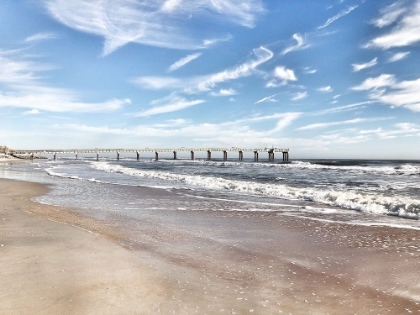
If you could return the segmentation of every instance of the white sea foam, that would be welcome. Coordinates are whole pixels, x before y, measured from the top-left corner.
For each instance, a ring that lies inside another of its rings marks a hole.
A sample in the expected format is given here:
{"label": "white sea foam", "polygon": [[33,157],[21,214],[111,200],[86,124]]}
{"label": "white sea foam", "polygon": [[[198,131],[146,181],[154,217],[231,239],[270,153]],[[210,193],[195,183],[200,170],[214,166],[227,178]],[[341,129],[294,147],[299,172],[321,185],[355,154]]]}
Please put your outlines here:
{"label": "white sea foam", "polygon": [[329,205],[371,213],[384,214],[389,214],[418,219],[420,211],[420,200],[402,196],[396,196],[390,197],[377,193],[347,191],[343,190],[338,191],[331,188],[324,187],[320,188],[312,187],[299,188],[286,185],[281,182],[273,183],[263,183],[226,179],[218,177],[188,174],[179,174],[163,171],[134,169],[106,162],[94,162],[90,165],[96,169],[108,172],[119,173],[137,177],[174,181],[189,186],[196,186],[213,190],[222,190],[234,192],[295,200],[296,199],[300,200],[313,201]]}
{"label": "white sea foam", "polygon": [[399,166],[383,165],[376,165],[378,166],[370,165],[369,166],[363,165],[351,165],[317,164],[312,162],[302,161],[293,161],[290,163],[267,163],[257,162],[249,163],[230,161],[218,161],[178,159],[178,160],[163,159],[158,162],[173,164],[184,164],[189,163],[193,164],[216,165],[223,165],[235,167],[243,167],[246,163],[246,167],[258,167],[286,169],[290,168],[295,169],[309,169],[318,170],[322,169],[331,170],[341,170],[366,173],[392,175],[420,175],[420,164],[403,164]]}

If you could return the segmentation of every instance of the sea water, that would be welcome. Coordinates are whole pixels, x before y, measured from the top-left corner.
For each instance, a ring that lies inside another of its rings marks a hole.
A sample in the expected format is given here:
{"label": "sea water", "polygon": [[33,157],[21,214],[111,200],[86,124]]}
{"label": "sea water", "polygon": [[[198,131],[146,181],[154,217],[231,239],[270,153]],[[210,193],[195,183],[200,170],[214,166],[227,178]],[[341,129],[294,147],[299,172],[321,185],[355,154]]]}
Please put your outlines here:
{"label": "sea water", "polygon": [[[344,160],[313,161],[309,160],[293,161],[289,163],[245,160],[215,160],[163,159],[156,161],[151,158],[144,158],[139,161],[129,156],[117,160],[111,156],[101,157],[98,161],[92,157],[82,156],[77,160],[69,155],[56,160],[37,160],[32,163],[12,164],[0,169],[0,177],[37,181],[52,184],[53,188],[49,194],[35,199],[43,203],[83,208],[87,211],[101,212],[116,212],[133,216],[140,211],[151,211],[160,209],[184,211],[227,211],[281,212],[285,215],[310,217],[317,220],[342,220],[350,224],[382,224],[413,228],[419,228],[420,208],[420,161],[388,161]],[[141,195],[136,187],[148,187],[173,194],[165,198],[161,195]]]}

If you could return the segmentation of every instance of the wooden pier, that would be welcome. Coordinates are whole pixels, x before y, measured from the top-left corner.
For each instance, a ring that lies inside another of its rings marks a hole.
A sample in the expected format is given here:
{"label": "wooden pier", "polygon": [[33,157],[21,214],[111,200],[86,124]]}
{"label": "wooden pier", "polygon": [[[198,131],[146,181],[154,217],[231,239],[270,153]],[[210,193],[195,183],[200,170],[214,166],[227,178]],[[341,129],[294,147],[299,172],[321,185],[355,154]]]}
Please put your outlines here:
{"label": "wooden pier", "polygon": [[102,149],[98,148],[92,149],[58,149],[36,150],[13,150],[6,147],[0,147],[0,148],[4,148],[5,153],[18,156],[23,155],[32,157],[35,155],[41,156],[48,155],[53,155],[53,159],[56,160],[58,154],[75,154],[75,158],[78,159],[79,154],[96,154],[96,159],[99,160],[100,153],[116,153],[116,159],[119,160],[121,153],[136,153],[137,160],[140,160],[140,153],[154,153],[156,162],[159,160],[159,153],[172,152],[174,160],[178,159],[178,152],[189,152],[191,161],[195,159],[195,152],[207,152],[207,160],[212,160],[212,152],[223,152],[223,160],[227,161],[228,157],[228,153],[237,153],[239,161],[242,161],[244,156],[244,152],[253,152],[254,156],[254,161],[258,162],[260,153],[266,152],[268,155],[268,161],[273,162],[275,159],[275,153],[281,153],[283,162],[289,162],[289,149],[279,148],[266,148],[262,149],[254,148],[239,148],[235,147],[227,148],[188,148],[184,147],[178,148],[154,148],[132,149]]}

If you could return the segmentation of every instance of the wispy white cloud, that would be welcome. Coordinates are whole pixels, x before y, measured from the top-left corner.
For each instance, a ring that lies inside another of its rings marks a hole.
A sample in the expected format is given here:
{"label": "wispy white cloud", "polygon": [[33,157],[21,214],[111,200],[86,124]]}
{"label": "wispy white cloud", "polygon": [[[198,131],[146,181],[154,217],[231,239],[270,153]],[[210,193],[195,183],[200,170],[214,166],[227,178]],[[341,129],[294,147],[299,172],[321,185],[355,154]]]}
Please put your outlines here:
{"label": "wispy white cloud", "polygon": [[296,119],[302,115],[302,113],[296,112],[290,112],[288,113],[277,113],[269,115],[262,116],[256,115],[241,119],[231,122],[226,122],[223,124],[236,124],[247,123],[251,122],[251,123],[264,121],[280,119],[280,120],[284,119],[288,120],[292,118]]}
{"label": "wispy white cloud", "polygon": [[40,114],[40,111],[37,109],[31,109],[33,110],[26,111],[21,114],[23,115],[36,115]]}
{"label": "wispy white cloud", "polygon": [[231,88],[229,89],[220,89],[220,91],[216,92],[211,92],[210,95],[215,96],[229,96],[236,95],[237,93],[237,91]]}
{"label": "wispy white cloud", "polygon": [[393,75],[383,74],[375,78],[368,78],[361,84],[359,86],[353,87],[353,90],[364,91],[362,90],[370,91],[369,98],[370,98],[379,102],[393,106],[400,106],[411,110],[415,112],[420,112],[420,78],[415,80],[398,82]]}
{"label": "wispy white cloud", "polygon": [[305,92],[299,92],[294,95],[291,100],[294,101],[300,100],[306,98],[308,95],[307,91],[303,91]]}
{"label": "wispy white cloud", "polygon": [[28,37],[23,41],[26,43],[30,43],[45,40],[55,39],[59,37],[56,34],[52,33],[39,33]]}
{"label": "wispy white cloud", "polygon": [[385,74],[381,74],[380,76],[372,78],[368,78],[364,80],[361,84],[352,88],[354,90],[358,91],[376,89],[384,87],[391,86],[395,84],[395,79],[393,75]]}
{"label": "wispy white cloud", "polygon": [[154,89],[183,89],[184,92],[193,94],[203,92],[210,91],[222,83],[248,76],[256,73],[256,68],[269,60],[274,56],[273,52],[264,47],[253,49],[253,54],[255,58],[250,59],[235,67],[216,73],[208,75],[180,79],[172,77],[143,77],[135,78],[132,82],[143,88]]}
{"label": "wispy white cloud", "polygon": [[39,73],[47,71],[52,69],[53,67],[49,65],[37,63],[20,57],[13,52],[1,51],[0,49],[0,82],[10,84],[23,84],[32,83],[40,79],[41,77]]}
{"label": "wispy white cloud", "polygon": [[332,92],[334,90],[330,87],[332,86],[323,86],[325,87],[321,87],[317,89],[319,92],[326,93]]}
{"label": "wispy white cloud", "polygon": [[82,32],[98,35],[105,39],[103,54],[106,55],[128,43],[133,42],[152,46],[181,49],[192,49],[203,48],[202,38],[206,35],[204,31],[200,32],[200,36],[191,31],[191,27],[197,20],[215,23],[219,20],[250,28],[255,26],[256,20],[264,11],[262,0],[219,0],[209,1],[205,0],[189,1],[178,0],[136,1],[116,0],[112,1],[92,0],[69,1],[65,0],[43,0],[50,15],[57,20],[67,26]]}
{"label": "wispy white cloud", "polygon": [[253,50],[253,52],[256,58],[247,61],[243,63],[235,68],[223,71],[209,76],[205,79],[198,83],[198,91],[206,91],[214,88],[217,84],[244,77],[250,76],[258,66],[266,62],[272,58],[274,54],[268,49],[264,47],[261,47]]}
{"label": "wispy white cloud", "polygon": [[346,111],[351,111],[355,110],[359,108],[364,108],[365,106],[366,105],[374,103],[374,101],[364,101],[366,102],[361,102],[337,107],[320,110],[309,113],[306,114],[309,115],[313,115],[315,116],[328,114],[341,112]]}
{"label": "wispy white cloud", "polygon": [[292,36],[296,43],[295,45],[292,45],[286,48],[282,51],[282,55],[284,55],[288,53],[293,51],[302,50],[307,48],[311,46],[307,43],[307,42],[306,38],[302,37],[300,34],[296,33]]}
{"label": "wispy white cloud", "polygon": [[307,74],[313,74],[317,72],[317,70],[315,69],[309,68],[311,67],[306,67],[305,69],[304,67],[304,72]]}
{"label": "wispy white cloud", "polygon": [[333,144],[341,144],[339,145],[348,144],[355,144],[365,142],[371,140],[371,136],[367,134],[355,134],[355,132],[354,128],[350,128],[352,129],[337,130],[320,135],[320,139],[321,139],[326,143],[330,145]]}
{"label": "wispy white cloud", "polygon": [[224,42],[229,41],[232,39],[232,35],[231,34],[227,34],[227,35],[217,38],[212,38],[203,40],[203,45],[207,47],[210,46],[212,46],[220,42]]}
{"label": "wispy white cloud", "polygon": [[388,120],[393,119],[393,117],[381,117],[379,118],[357,118],[349,120],[323,123],[319,123],[311,124],[295,129],[298,130],[310,130],[324,128],[340,125],[357,124],[361,123],[377,121]]}
{"label": "wispy white cloud", "polygon": [[143,76],[145,77],[140,77],[132,79],[131,82],[142,88],[147,89],[155,90],[166,89],[176,89],[185,87],[187,83],[185,79],[183,80],[173,77],[150,76]]}
{"label": "wispy white cloud", "polygon": [[370,134],[378,136],[381,139],[392,139],[401,136],[405,137],[410,136],[420,137],[420,125],[415,124],[411,123],[397,123],[392,126],[396,129],[390,130],[383,130],[383,128],[372,129],[362,130],[359,131],[359,134]]}
{"label": "wispy white cloud", "polygon": [[388,32],[371,40],[366,46],[368,48],[375,48],[388,49],[396,47],[401,47],[413,45],[420,42],[420,1],[416,0],[412,7],[401,8],[393,13],[390,11],[386,11],[377,21],[383,20],[383,22],[376,22],[375,25],[380,27],[396,23],[396,25]]}
{"label": "wispy white cloud", "polygon": [[161,7],[161,10],[167,12],[172,12],[176,10],[180,5],[182,5],[183,0],[166,0]]}
{"label": "wispy white cloud", "polygon": [[355,5],[347,8],[347,9],[342,11],[336,15],[328,19],[323,25],[318,27],[318,29],[320,29],[324,28],[328,26],[332,23],[344,16],[350,13],[359,6]]}
{"label": "wispy white cloud", "polygon": [[406,58],[410,53],[411,52],[400,52],[393,54],[388,60],[388,62],[395,62]]}
{"label": "wispy white cloud", "polygon": [[375,66],[377,63],[377,58],[373,58],[372,60],[366,63],[356,64],[352,64],[353,70],[353,72],[357,72],[361,70]]}
{"label": "wispy white cloud", "polygon": [[403,14],[407,12],[408,8],[408,7],[404,5],[403,1],[398,1],[380,10],[381,16],[377,18],[372,20],[372,25],[373,23],[376,27],[380,28],[391,25],[392,24],[400,18]]}
{"label": "wispy white cloud", "polygon": [[151,101],[151,105],[158,105],[151,108],[135,114],[132,116],[139,117],[143,117],[172,112],[178,111],[206,102],[203,100],[187,100],[174,94],[172,94],[162,99]]}
{"label": "wispy white cloud", "polygon": [[184,66],[192,61],[196,59],[202,55],[202,53],[194,53],[196,54],[191,54],[187,56],[180,59],[174,63],[168,68],[167,72],[171,72],[176,70]]}
{"label": "wispy white cloud", "polygon": [[171,72],[177,70],[182,67],[201,56],[203,54],[201,53],[195,53],[197,54],[192,54],[184,57],[175,62],[171,65],[169,67],[167,71],[167,72]]}
{"label": "wispy white cloud", "polygon": [[271,95],[263,98],[255,102],[254,104],[259,104],[265,102],[278,102],[278,100],[274,98],[279,94],[273,94],[275,95]]}
{"label": "wispy white cloud", "polygon": [[124,100],[116,99],[95,103],[79,101],[75,94],[66,90],[53,88],[43,88],[39,86],[34,87],[20,87],[15,91],[11,91],[7,93],[0,93],[0,107],[29,108],[52,112],[104,112],[113,111],[121,108],[125,105],[131,103],[131,101],[127,99]]}
{"label": "wispy white cloud", "polygon": [[[233,140],[238,145],[251,146],[249,145],[261,146],[261,143],[267,144],[278,143],[278,133],[285,129],[300,117],[301,113],[292,112],[287,113],[281,113],[264,116],[248,117],[233,121],[227,121],[219,123],[193,123],[182,120],[182,124],[174,124],[171,126],[167,124],[162,124],[140,125],[127,128],[120,128],[105,126],[91,126],[80,124],[56,124],[55,129],[62,131],[65,129],[73,132],[82,132],[85,134],[105,134],[122,135],[136,137],[140,136],[145,137],[152,137],[166,139],[178,139],[182,137],[187,137],[190,142],[201,142],[207,145],[211,144],[220,145],[231,145]],[[268,122],[264,125],[269,126],[264,130],[256,130],[252,125],[263,121]]]}
{"label": "wispy white cloud", "polygon": [[96,103],[84,102],[80,100],[81,97],[75,92],[70,90],[50,87],[43,83],[40,73],[52,69],[51,65],[46,65],[27,60],[13,52],[2,52],[0,55],[0,63],[3,65],[0,68],[0,81],[4,86],[0,92],[0,107],[28,108],[34,111],[39,110],[54,112],[103,112],[116,110],[131,102],[127,99],[115,99]]}
{"label": "wispy white cloud", "polygon": [[362,130],[361,130],[357,133],[362,134],[376,134],[383,131],[384,130],[380,127],[376,129]]}

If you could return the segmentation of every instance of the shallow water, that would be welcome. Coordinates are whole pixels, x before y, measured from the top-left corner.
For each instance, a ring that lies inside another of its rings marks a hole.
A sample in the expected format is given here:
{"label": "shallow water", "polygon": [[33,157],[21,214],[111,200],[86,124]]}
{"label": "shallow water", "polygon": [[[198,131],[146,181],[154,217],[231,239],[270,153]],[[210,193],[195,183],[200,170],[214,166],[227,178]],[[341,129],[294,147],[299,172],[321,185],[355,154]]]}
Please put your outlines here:
{"label": "shallow water", "polygon": [[[419,216],[420,210],[420,161],[295,161],[283,164],[251,161],[162,160],[145,159],[137,161],[129,157],[117,161],[109,157],[105,157],[98,161],[86,157],[78,160],[68,157],[57,161],[43,160],[27,163],[10,164],[0,168],[1,177],[48,183],[53,185],[53,189],[48,195],[37,198],[39,202],[58,205],[77,207],[103,215],[103,211],[133,216],[140,211],[151,213],[157,210],[191,211],[260,212],[275,212],[290,216],[361,225],[389,225],[404,228],[420,228]],[[153,189],[139,193],[138,187],[147,187],[156,189],[162,193],[152,193]]]}

